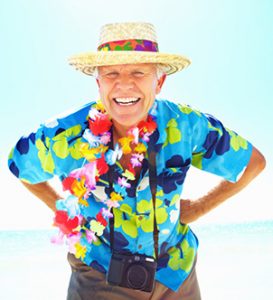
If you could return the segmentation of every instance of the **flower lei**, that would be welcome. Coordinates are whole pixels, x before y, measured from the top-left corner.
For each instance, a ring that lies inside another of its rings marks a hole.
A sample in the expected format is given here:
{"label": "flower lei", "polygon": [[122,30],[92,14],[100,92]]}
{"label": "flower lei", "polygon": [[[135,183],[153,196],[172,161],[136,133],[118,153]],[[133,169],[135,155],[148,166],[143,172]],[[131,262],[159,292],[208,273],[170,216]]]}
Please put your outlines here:
{"label": "flower lei", "polygon": [[[99,101],[89,110],[88,128],[84,131],[83,138],[87,141],[81,144],[80,151],[85,159],[82,167],[74,170],[62,181],[63,189],[70,192],[69,196],[65,199],[58,200],[56,203],[57,210],[54,218],[54,225],[60,229],[58,235],[52,238],[52,242],[61,244],[65,239],[69,247],[69,252],[73,253],[78,258],[85,258],[86,251],[90,250],[92,242],[97,240],[97,236],[101,236],[108,223],[108,219],[112,217],[111,208],[116,208],[120,206],[119,202],[123,200],[127,195],[126,189],[131,187],[130,181],[135,180],[135,168],[142,166],[144,155],[147,150],[146,142],[148,142],[150,136],[155,130],[157,126],[153,116],[150,113],[146,121],[142,121],[135,127],[128,130],[127,136],[119,139],[113,150],[107,146],[111,140],[111,131],[112,123],[101,102]],[[81,212],[81,207],[85,207],[89,206],[88,199],[92,191],[96,189],[96,184],[99,180],[100,176],[108,172],[110,166],[114,165],[121,158],[123,154],[132,154],[128,168],[119,176],[117,181],[113,183],[113,190],[110,194],[110,198],[102,200],[105,205],[96,216],[96,218],[89,221],[85,220]],[[131,147],[134,145],[134,153]]]}

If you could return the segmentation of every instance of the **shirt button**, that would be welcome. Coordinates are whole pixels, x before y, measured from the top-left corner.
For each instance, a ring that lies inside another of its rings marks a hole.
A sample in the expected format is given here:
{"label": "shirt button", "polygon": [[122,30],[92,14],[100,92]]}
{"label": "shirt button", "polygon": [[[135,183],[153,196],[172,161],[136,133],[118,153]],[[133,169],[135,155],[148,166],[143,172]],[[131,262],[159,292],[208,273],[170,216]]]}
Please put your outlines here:
{"label": "shirt button", "polygon": [[139,216],[138,219],[140,222],[143,218],[143,216]]}
{"label": "shirt button", "polygon": [[142,245],[140,245],[139,244],[138,249],[141,249],[142,247]]}

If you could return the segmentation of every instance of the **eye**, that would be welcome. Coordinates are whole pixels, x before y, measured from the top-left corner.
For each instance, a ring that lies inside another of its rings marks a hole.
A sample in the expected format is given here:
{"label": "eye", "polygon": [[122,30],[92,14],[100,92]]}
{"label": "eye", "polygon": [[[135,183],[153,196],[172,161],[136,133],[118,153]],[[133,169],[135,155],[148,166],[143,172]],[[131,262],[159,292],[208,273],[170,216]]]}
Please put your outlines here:
{"label": "eye", "polygon": [[137,77],[140,78],[138,77],[142,77],[146,74],[144,72],[140,71],[134,71],[133,74],[133,76]]}
{"label": "eye", "polygon": [[110,79],[114,79],[118,77],[119,73],[114,71],[113,72],[109,72],[105,74],[104,73],[104,77],[106,77]]}

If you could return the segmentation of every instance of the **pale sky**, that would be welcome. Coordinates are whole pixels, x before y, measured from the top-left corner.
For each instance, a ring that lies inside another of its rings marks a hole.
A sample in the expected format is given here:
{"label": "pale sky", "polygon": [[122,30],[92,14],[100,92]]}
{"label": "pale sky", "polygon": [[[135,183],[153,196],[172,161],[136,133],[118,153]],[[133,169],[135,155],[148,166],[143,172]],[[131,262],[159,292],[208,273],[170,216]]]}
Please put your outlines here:
{"label": "pale sky", "polygon": [[[0,228],[32,228],[49,227],[52,221],[52,214],[41,202],[26,191],[7,169],[7,155],[21,135],[29,133],[45,120],[70,108],[79,106],[98,97],[97,87],[93,78],[76,71],[67,64],[67,58],[73,54],[96,50],[98,38],[99,28],[106,23],[126,21],[144,21],[153,23],[157,28],[160,51],[185,55],[192,60],[192,64],[188,69],[168,77],[160,97],[189,104],[216,116],[228,127],[234,130],[252,142],[267,158],[267,169],[244,191],[204,218],[199,222],[237,222],[258,219],[268,219],[273,217],[272,158],[273,140],[272,136],[273,128],[273,75],[273,2],[269,0],[225,0],[221,1],[211,0],[128,1],[49,0],[45,1],[29,0],[10,0],[2,3],[0,12],[1,54],[1,99],[0,182],[3,191],[0,214]],[[197,197],[213,186],[218,179],[206,173],[192,170],[186,182],[184,197]]]}

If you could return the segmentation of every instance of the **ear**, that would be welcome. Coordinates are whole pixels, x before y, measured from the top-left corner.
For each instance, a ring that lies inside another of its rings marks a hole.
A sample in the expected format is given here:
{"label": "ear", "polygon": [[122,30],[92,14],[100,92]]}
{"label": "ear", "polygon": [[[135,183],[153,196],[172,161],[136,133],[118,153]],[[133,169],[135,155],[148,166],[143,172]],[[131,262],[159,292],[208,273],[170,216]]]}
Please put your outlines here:
{"label": "ear", "polygon": [[98,78],[96,78],[96,83],[97,81],[98,88],[100,88],[100,83]]}
{"label": "ear", "polygon": [[164,74],[157,80],[156,94],[159,94],[166,79],[166,76],[168,75]]}

